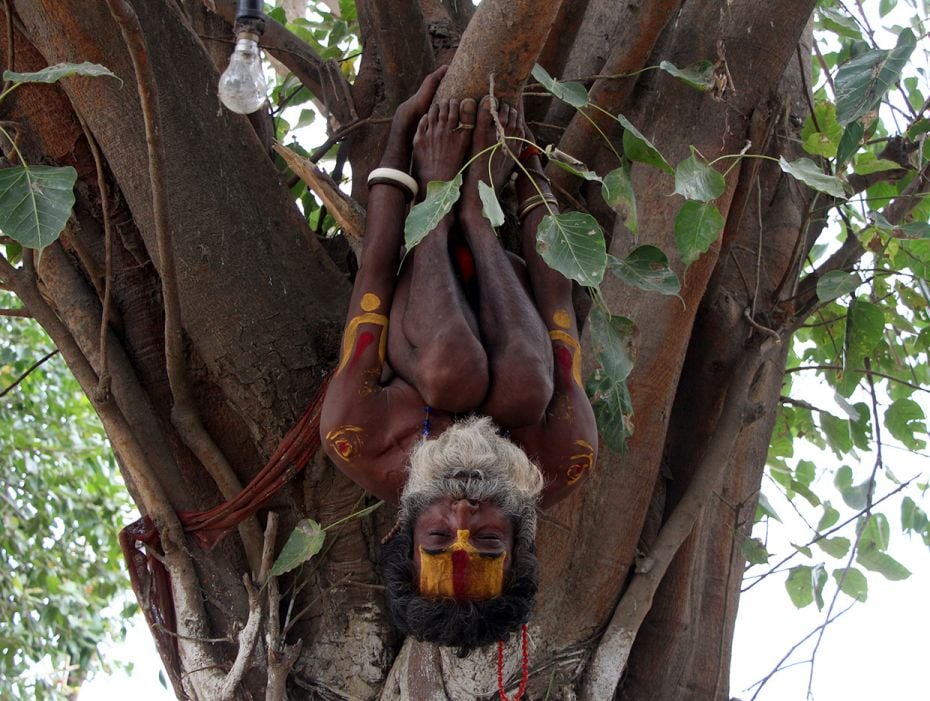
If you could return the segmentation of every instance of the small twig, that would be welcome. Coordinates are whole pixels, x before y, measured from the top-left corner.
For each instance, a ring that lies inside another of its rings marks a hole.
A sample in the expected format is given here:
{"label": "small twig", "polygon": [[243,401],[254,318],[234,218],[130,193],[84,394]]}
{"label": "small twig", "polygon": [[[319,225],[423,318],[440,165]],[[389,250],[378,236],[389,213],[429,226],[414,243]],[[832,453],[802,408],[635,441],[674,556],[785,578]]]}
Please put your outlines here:
{"label": "small twig", "polygon": [[752,327],[761,332],[773,338],[776,343],[780,344],[782,341],[781,335],[776,331],[757,322],[753,318],[750,309],[746,308],[743,315]]}
{"label": "small twig", "polygon": [[784,404],[788,404],[812,411],[815,411],[819,413],[830,413],[826,410],[822,409],[808,402],[783,395],[780,398],[780,402]]}
{"label": "small twig", "polygon": [[828,370],[865,373],[870,372],[874,375],[903,385],[919,391],[930,393],[930,389],[921,386],[882,372],[874,370],[869,371],[863,368],[845,368],[839,365],[806,365],[786,368],[785,373],[812,370]]}
{"label": "small twig", "polygon": [[220,691],[222,700],[235,698],[234,694],[252,663],[252,658],[259,635],[261,619],[261,604],[258,590],[251,581],[247,573],[243,577],[243,583],[248,593],[249,607],[249,612],[246,624],[239,634],[238,638],[239,644],[235,660],[224,681]]}
{"label": "small twig", "polygon": [[0,316],[6,317],[27,318],[32,318],[32,314],[27,310],[23,308],[0,308]]}
{"label": "small twig", "polygon": [[21,383],[34,371],[59,352],[57,348],[44,356],[35,362],[26,370],[12,383],[5,388],[0,393],[0,398],[5,396]]}
{"label": "small twig", "polygon": [[193,641],[200,643],[214,643],[212,644],[225,643],[227,644],[235,642],[232,638],[228,637],[209,638],[189,636],[183,635],[169,629],[161,623],[156,622],[151,625],[153,630],[156,630],[169,636],[179,640]]}
{"label": "small twig", "polygon": [[[14,30],[12,12],[9,0],[3,0],[6,17],[7,58],[7,63],[6,68],[10,71],[14,71],[15,46],[14,41],[15,37]],[[14,82],[11,79],[3,82],[2,92],[6,93]]]}

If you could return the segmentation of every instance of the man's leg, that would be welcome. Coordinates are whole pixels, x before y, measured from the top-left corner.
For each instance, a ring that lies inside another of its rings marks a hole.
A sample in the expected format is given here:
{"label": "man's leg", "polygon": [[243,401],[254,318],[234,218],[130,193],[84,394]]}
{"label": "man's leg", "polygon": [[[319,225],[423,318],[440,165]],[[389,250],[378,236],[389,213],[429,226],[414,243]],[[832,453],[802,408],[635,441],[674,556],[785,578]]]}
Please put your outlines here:
{"label": "man's leg", "polygon": [[[416,388],[431,407],[454,413],[475,410],[486,395],[488,387],[487,358],[478,334],[477,322],[466,300],[449,252],[450,229],[455,217],[450,213],[413,251],[402,272],[392,308],[388,350],[390,364],[397,373]],[[414,139],[414,173],[423,194],[429,181],[447,181],[452,179],[462,165],[470,144],[472,131],[459,125],[474,125],[476,108],[474,100],[465,100],[461,106],[455,100],[433,105],[421,121]]]}
{"label": "man's leg", "polygon": [[[489,361],[490,389],[481,409],[503,427],[511,428],[539,423],[551,399],[553,388],[553,357],[547,331],[524,282],[518,278],[511,260],[500,244],[494,231],[483,214],[477,183],[491,184],[499,192],[513,168],[513,161],[499,149],[489,161],[487,156],[478,159],[469,167],[462,193],[460,216],[466,240],[474,258],[478,287],[478,316],[481,334]],[[472,153],[476,154],[496,142],[496,132],[487,97],[479,107],[476,127],[472,142]],[[508,135],[520,135],[519,115],[516,109],[503,105],[499,108],[498,117]],[[520,149],[519,142],[511,142],[513,149]]]}

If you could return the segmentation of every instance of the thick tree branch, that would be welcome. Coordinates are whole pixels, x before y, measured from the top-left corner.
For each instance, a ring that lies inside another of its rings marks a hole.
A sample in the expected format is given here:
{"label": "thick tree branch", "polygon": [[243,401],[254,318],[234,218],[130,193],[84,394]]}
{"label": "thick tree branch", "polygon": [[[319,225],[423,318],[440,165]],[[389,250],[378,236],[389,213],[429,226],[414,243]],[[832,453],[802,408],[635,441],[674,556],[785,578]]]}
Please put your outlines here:
{"label": "thick tree branch", "polygon": [[745,423],[748,399],[753,381],[763,364],[778,345],[773,339],[767,338],[754,347],[747,349],[734,373],[713,435],[684,495],[658,534],[649,554],[651,567],[635,574],[627,590],[620,600],[596,650],[581,686],[581,698],[590,701],[612,698],[640,627],[651,607],[654,596],[673,558],[692,531],[705,505],[719,485],[738,437]]}
{"label": "thick tree branch", "polygon": [[[636,77],[621,79],[598,79],[589,90],[589,100],[610,114],[591,109],[587,117],[579,112],[573,116],[559,143],[559,148],[586,162],[602,145],[598,131],[609,133],[615,124],[610,115],[617,113],[626,102],[636,82]],[[682,0],[657,0],[645,4],[636,15],[638,26],[628,28],[623,35],[634,39],[631,43],[621,42],[608,58],[601,72],[607,75],[627,75],[638,71],[645,65],[663,29],[678,10]],[[547,168],[547,175],[565,189],[573,186],[573,176],[562,169],[550,164]]]}
{"label": "thick tree branch", "polygon": [[436,100],[471,97],[479,100],[488,91],[489,77],[493,72],[498,97],[508,102],[514,101],[533,66],[552,27],[561,3],[555,1],[542,3],[532,0],[484,0],[479,6],[462,37],[457,53],[437,92]]}
{"label": "thick tree branch", "polygon": [[[242,491],[242,486],[222,452],[203,426],[186,377],[186,364],[179,296],[175,269],[173,236],[169,223],[161,140],[159,135],[157,89],[141,27],[135,12],[125,0],[107,0],[107,4],[119,27],[132,59],[143,113],[148,154],[149,176],[152,190],[153,214],[160,268],[165,312],[165,346],[168,377],[175,403],[172,409],[172,421],[183,440],[209,473],[226,499],[231,499]],[[255,519],[248,519],[239,528],[251,569],[257,573],[260,565],[261,537]]]}
{"label": "thick tree branch", "polygon": [[357,4],[361,35],[365,41],[365,61],[371,60],[373,52],[378,56],[382,90],[387,103],[392,108],[414,93],[425,75],[433,70],[434,64],[432,49],[422,11],[417,0],[358,0]]}

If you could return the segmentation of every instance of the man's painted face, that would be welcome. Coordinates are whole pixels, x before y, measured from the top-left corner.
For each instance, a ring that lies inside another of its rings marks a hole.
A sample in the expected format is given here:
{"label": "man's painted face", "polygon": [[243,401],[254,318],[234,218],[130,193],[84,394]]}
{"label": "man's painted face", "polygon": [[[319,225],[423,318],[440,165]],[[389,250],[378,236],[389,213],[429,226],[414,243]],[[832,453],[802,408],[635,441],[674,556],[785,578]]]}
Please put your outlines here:
{"label": "man's painted face", "polygon": [[421,513],[414,526],[414,562],[418,577],[420,594],[426,598],[453,598],[459,600],[486,600],[500,595],[503,588],[504,575],[509,566],[513,544],[513,529],[511,521],[499,507],[490,502],[445,496],[433,502]]}

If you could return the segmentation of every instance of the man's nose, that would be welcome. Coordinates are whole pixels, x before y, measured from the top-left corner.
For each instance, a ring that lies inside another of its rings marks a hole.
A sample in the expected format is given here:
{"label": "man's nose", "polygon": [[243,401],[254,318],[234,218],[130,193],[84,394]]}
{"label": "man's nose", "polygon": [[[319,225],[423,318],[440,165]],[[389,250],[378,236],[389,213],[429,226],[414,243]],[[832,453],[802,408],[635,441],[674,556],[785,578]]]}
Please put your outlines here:
{"label": "man's nose", "polygon": [[454,501],[452,505],[452,510],[457,522],[458,529],[467,529],[470,523],[472,518],[479,508],[479,502],[476,500],[463,498]]}

